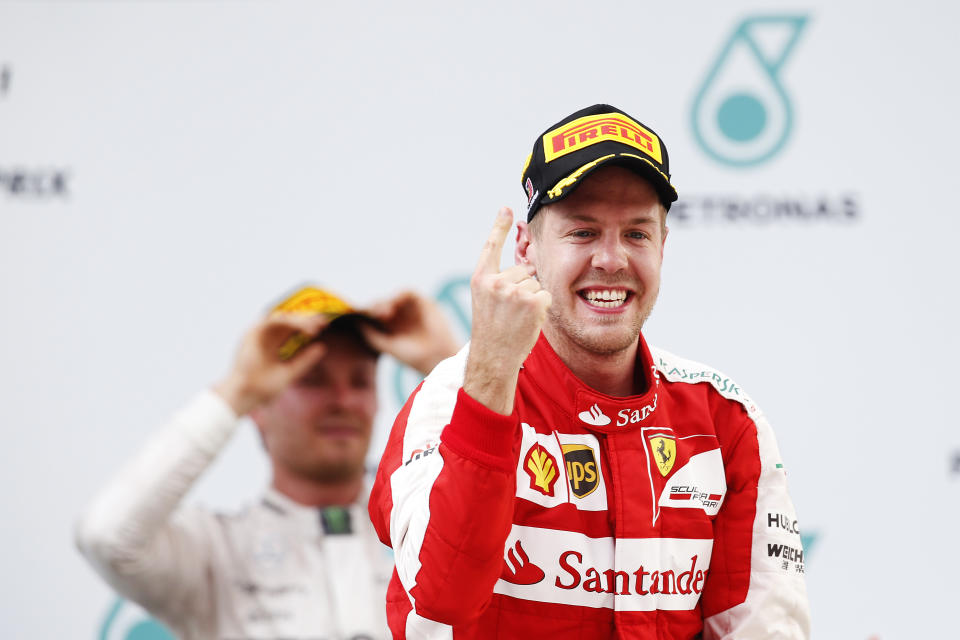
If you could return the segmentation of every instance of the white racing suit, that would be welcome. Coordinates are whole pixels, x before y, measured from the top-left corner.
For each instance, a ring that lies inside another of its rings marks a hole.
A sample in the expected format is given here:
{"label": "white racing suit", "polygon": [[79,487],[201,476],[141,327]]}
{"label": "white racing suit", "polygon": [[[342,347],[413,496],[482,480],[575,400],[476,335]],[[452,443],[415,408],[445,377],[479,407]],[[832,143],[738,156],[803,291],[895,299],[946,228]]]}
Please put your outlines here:
{"label": "white racing suit", "polygon": [[385,593],[393,567],[392,553],[379,542],[365,510],[366,495],[348,508],[327,510],[305,507],[270,489],[257,501],[233,516],[195,508],[176,509],[184,496],[230,438],[240,422],[227,404],[214,393],[206,390],[176,415],[96,498],[77,525],[76,536],[78,547],[100,575],[121,594],[143,606],[184,640],[381,640],[389,637],[384,610]]}

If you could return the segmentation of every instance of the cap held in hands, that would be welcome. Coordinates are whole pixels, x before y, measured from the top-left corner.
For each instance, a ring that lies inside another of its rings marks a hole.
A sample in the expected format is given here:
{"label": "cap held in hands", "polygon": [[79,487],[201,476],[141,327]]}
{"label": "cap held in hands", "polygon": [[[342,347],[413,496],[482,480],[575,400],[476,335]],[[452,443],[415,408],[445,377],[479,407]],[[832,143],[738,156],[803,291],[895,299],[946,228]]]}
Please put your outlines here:
{"label": "cap held in hands", "polygon": [[[368,322],[378,326],[380,322],[368,314],[355,308],[334,293],[311,285],[301,287],[271,308],[271,312],[287,313],[309,315],[321,314],[338,323]],[[282,359],[286,360],[292,357],[306,344],[317,338],[297,333],[292,336],[281,346],[279,354]],[[356,331],[357,337],[373,351],[377,351],[364,339],[360,331]]]}

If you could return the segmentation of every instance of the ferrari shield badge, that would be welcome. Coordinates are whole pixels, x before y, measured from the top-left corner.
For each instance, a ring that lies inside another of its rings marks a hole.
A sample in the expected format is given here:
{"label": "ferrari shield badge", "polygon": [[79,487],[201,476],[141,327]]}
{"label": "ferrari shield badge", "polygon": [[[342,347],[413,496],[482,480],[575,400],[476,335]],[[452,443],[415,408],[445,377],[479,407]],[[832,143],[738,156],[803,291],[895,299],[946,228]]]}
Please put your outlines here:
{"label": "ferrari shield badge", "polygon": [[654,460],[662,476],[667,476],[673,468],[676,455],[676,442],[674,438],[661,435],[650,437],[649,441]]}

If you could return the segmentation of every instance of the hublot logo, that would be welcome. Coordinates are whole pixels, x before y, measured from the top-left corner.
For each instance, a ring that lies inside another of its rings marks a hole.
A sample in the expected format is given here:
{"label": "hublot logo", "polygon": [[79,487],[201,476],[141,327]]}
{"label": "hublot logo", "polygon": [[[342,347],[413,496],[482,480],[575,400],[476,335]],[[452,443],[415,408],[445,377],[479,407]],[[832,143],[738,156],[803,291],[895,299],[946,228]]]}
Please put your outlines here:
{"label": "hublot logo", "polygon": [[768,528],[778,528],[791,533],[798,534],[801,532],[800,531],[797,520],[787,515],[774,513],[767,513],[767,524]]}

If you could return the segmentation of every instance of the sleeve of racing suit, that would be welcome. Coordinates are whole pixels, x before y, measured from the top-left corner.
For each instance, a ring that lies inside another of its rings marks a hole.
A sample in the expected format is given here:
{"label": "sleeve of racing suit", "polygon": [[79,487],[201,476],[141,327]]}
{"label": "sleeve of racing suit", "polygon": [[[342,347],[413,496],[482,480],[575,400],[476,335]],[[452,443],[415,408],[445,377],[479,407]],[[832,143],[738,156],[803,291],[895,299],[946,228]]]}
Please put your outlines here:
{"label": "sleeve of racing suit", "polygon": [[466,348],[459,355],[440,364],[411,397],[397,419],[379,469],[370,504],[371,517],[382,541],[393,547],[398,577],[418,617],[455,626],[477,618],[490,602],[494,586],[502,570],[504,545],[512,523],[518,425],[517,417],[498,414],[481,405],[461,389]]}
{"label": "sleeve of racing suit", "polygon": [[705,584],[702,601],[705,640],[758,640],[762,639],[801,640],[809,638],[809,611],[803,571],[803,554],[794,507],[788,494],[785,473],[773,433],[765,417],[754,406],[746,413],[739,403],[729,403],[730,421],[740,427],[723,454],[726,472],[727,492],[724,502],[714,522],[714,543],[709,576]]}
{"label": "sleeve of racing suit", "polygon": [[140,604],[157,617],[167,621],[179,621],[190,615],[213,616],[212,596],[206,581],[209,553],[199,522],[172,515],[180,501],[230,438],[239,422],[230,407],[213,391],[204,391],[175,415],[172,421],[152,438],[141,452],[126,464],[112,481],[103,488],[76,524],[75,538],[78,548],[100,575],[122,595]]}

